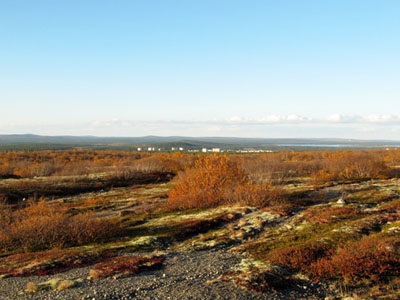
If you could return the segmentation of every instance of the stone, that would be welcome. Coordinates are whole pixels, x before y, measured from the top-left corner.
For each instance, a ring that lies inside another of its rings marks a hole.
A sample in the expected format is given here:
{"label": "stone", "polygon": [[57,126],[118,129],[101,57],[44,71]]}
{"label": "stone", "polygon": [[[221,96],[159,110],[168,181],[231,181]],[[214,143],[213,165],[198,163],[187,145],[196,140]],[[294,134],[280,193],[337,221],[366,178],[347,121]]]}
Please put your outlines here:
{"label": "stone", "polygon": [[339,204],[346,204],[346,202],[344,198],[340,198],[337,202]]}

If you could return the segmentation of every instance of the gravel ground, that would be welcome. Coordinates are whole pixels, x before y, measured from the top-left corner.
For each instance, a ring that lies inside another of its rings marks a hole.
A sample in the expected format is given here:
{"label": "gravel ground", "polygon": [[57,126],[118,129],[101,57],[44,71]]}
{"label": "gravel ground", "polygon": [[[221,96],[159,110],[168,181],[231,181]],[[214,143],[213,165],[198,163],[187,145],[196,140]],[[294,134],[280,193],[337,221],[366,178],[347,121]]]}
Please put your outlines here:
{"label": "gravel ground", "polygon": [[[138,275],[118,279],[106,278],[94,280],[87,280],[90,268],[82,268],[51,276],[35,276],[24,278],[10,278],[0,279],[0,300],[24,299],[53,300],[59,299],[70,300],[91,300],[158,299],[247,299],[324,299],[328,294],[324,287],[314,285],[298,286],[281,293],[274,292],[263,294],[247,291],[231,283],[226,283],[218,281],[211,283],[206,282],[218,277],[240,262],[241,258],[239,255],[223,251],[204,251],[196,252],[168,253],[164,267],[159,270],[145,272]],[[20,292],[26,288],[27,282],[41,283],[55,277],[65,279],[85,279],[75,287],[61,291],[42,291],[28,294]]]}

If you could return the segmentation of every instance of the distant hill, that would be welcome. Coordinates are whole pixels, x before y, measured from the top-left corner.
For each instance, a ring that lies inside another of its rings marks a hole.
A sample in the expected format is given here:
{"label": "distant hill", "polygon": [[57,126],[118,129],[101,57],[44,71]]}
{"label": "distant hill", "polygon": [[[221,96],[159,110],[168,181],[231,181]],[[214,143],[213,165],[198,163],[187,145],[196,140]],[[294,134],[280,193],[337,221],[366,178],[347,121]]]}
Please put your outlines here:
{"label": "distant hill", "polygon": [[78,148],[101,149],[117,149],[132,150],[154,148],[155,150],[168,151],[173,148],[177,149],[182,148],[185,150],[196,150],[218,148],[224,151],[268,150],[289,149],[302,149],[363,148],[395,148],[400,147],[400,141],[382,140],[329,139],[304,139],[284,138],[280,139],[262,138],[218,137],[195,137],[173,136],[166,137],[156,136],[132,137],[107,137],[85,136],[45,136],[29,134],[16,134],[12,135],[0,135],[0,150],[25,149],[69,149]]}

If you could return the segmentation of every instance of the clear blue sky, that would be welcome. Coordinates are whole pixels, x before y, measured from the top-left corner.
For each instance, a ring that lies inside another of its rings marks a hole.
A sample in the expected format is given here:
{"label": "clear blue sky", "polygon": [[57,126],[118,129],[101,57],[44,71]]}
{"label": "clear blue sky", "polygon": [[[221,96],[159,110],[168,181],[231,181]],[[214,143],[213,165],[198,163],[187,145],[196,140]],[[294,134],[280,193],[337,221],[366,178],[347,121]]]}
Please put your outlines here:
{"label": "clear blue sky", "polygon": [[151,1],[119,0],[111,1],[93,0],[43,1],[1,0],[0,8],[0,134],[21,133],[115,136],[170,135],[276,137],[331,137],[389,139],[400,139],[400,0],[337,0],[333,1],[283,0],[211,0]]}

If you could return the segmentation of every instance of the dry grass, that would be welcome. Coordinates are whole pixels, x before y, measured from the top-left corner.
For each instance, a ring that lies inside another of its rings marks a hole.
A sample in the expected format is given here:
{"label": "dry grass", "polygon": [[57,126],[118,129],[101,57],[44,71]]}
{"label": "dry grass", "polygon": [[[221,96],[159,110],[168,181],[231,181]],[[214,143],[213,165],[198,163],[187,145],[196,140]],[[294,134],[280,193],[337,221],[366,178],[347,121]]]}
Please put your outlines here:
{"label": "dry grass", "polygon": [[359,207],[355,206],[347,206],[324,205],[312,207],[306,210],[302,213],[303,215],[302,219],[306,222],[317,224],[333,223],[333,222],[346,219],[356,219],[362,217],[362,213]]}
{"label": "dry grass", "polygon": [[63,280],[59,282],[56,288],[56,289],[60,291],[74,287],[76,284],[76,282],[72,280]]}
{"label": "dry grass", "polygon": [[33,293],[38,291],[38,285],[32,282],[28,282],[26,285],[26,287],[25,292],[28,293]]}
{"label": "dry grass", "polygon": [[47,290],[55,290],[60,291],[72,288],[78,285],[78,284],[80,280],[62,279],[58,278],[54,278],[49,280],[48,281],[37,284],[33,282],[28,282],[26,286],[25,293],[34,293],[38,291]]}

